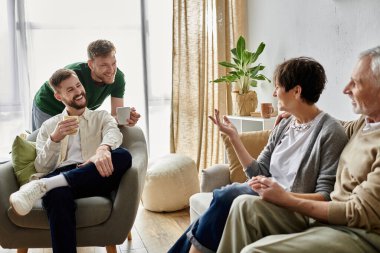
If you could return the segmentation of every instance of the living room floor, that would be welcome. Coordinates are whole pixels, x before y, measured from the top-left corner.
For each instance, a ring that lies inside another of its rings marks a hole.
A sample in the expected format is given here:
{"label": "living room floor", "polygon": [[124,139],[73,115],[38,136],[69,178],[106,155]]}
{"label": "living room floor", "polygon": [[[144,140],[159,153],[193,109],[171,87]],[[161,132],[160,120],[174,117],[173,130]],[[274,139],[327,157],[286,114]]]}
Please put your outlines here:
{"label": "living room floor", "polygon": [[[175,212],[167,213],[156,213],[145,210],[140,204],[134,226],[132,230],[132,240],[130,241],[126,240],[123,244],[117,246],[117,253],[165,253],[169,249],[185,230],[189,224],[189,208]],[[105,247],[84,247],[82,248],[78,248],[78,253],[106,253]],[[52,249],[30,249],[27,253],[52,253]],[[4,249],[0,247],[0,253],[16,253],[17,249]]]}

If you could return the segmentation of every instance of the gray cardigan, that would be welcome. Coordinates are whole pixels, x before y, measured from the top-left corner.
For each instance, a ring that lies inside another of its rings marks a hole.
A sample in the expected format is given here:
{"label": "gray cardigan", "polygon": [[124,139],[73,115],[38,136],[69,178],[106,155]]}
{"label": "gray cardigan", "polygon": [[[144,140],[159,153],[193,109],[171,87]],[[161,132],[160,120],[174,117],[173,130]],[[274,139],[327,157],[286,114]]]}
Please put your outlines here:
{"label": "gray cardigan", "polygon": [[[333,190],[336,176],[336,171],[340,155],[348,140],[343,127],[339,122],[326,113],[325,113],[317,124],[307,150],[304,154],[291,189],[292,192],[303,193],[320,193],[326,200],[330,200],[330,192]],[[251,165],[245,168],[245,173],[248,178],[259,175],[263,175],[269,177],[271,176],[270,169],[270,163],[273,150],[279,143],[282,139],[291,122],[294,117],[290,117],[281,121],[279,125],[272,131],[267,144],[257,159],[253,161]]]}

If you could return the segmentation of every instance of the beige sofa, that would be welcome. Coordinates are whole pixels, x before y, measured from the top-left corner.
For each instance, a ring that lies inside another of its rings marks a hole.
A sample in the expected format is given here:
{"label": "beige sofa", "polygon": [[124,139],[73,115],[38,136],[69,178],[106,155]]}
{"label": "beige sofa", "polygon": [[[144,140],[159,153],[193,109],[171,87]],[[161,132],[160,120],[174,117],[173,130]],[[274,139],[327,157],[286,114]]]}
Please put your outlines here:
{"label": "beige sofa", "polygon": [[[233,182],[244,182],[246,179],[243,169],[227,136],[222,135],[226,150],[226,155],[230,164],[218,164],[202,170],[201,175],[201,182],[200,193],[195,194],[190,197],[190,219],[192,223],[195,220],[208,208],[212,198],[212,191],[215,189],[220,188]],[[265,131],[246,132],[239,135],[244,145],[252,156],[256,159],[268,141],[270,130]]]}

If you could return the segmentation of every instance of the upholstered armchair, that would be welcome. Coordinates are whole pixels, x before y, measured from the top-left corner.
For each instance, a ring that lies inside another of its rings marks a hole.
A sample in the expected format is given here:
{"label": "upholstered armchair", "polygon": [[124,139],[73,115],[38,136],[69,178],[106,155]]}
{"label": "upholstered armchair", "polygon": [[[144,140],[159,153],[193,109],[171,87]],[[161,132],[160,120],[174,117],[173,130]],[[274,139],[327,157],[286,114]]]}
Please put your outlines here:
{"label": "upholstered armchair", "polygon": [[[137,212],[144,184],[148,161],[146,141],[143,133],[141,129],[137,127],[122,127],[123,141],[122,146],[128,149],[132,155],[133,159],[132,166],[124,175],[117,191],[111,198],[97,197],[84,198],[76,200],[77,204],[76,218],[77,220],[77,243],[78,247],[92,246],[105,246],[108,253],[116,252],[116,245],[121,244],[125,241],[133,225]],[[13,171],[12,162],[0,165],[0,245],[4,248],[17,248],[19,253],[28,251],[28,248],[47,248],[51,247],[50,232],[46,213],[42,207],[41,202],[36,203],[32,211],[27,216],[18,216],[12,209],[9,204],[9,198],[10,194],[18,190],[19,186]],[[37,133],[35,131],[27,138],[32,141],[35,140]]]}

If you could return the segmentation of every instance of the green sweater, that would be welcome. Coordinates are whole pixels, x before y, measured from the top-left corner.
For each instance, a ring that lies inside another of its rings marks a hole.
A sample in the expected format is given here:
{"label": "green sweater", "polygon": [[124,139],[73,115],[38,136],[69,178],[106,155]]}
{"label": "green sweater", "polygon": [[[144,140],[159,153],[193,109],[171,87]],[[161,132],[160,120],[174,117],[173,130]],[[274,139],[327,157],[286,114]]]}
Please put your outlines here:
{"label": "green sweater", "polygon": [[[64,68],[75,71],[80,81],[83,85],[86,91],[87,99],[87,108],[94,110],[101,106],[104,100],[111,94],[111,97],[124,98],[125,86],[124,74],[118,69],[117,70],[114,83],[101,85],[95,83],[91,76],[91,71],[85,61],[80,63],[74,63],[67,66]],[[42,111],[52,116],[62,113],[65,107],[63,103],[55,99],[53,91],[49,85],[48,81],[46,81],[37,92],[34,98],[35,103],[38,108]]]}
{"label": "green sweater", "polygon": [[365,125],[365,118],[361,117],[359,120],[351,122],[346,125],[346,133],[350,139],[343,151],[340,158],[334,190],[331,194],[332,201],[329,204],[329,215],[328,219],[330,224],[345,225],[351,227],[360,228],[380,234],[380,139],[380,129],[374,130],[370,132],[363,133],[362,130]]}

